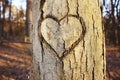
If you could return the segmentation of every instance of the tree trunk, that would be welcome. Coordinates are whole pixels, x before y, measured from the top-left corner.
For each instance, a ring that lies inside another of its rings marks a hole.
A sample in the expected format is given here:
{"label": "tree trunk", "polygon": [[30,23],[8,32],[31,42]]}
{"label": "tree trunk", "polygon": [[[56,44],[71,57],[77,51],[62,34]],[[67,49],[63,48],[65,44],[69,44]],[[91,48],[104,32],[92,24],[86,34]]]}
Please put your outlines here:
{"label": "tree trunk", "polygon": [[36,0],[32,2],[33,4],[33,31],[32,36],[33,40],[32,44],[33,54],[33,59],[35,76],[35,80],[105,80],[106,68],[105,49],[103,29],[101,21],[100,1],[96,0],[46,0]]}
{"label": "tree trunk", "polygon": [[[31,0],[27,0],[27,5],[26,16],[26,20],[25,33],[25,41],[24,39],[25,43],[28,38],[29,37],[31,36],[30,32],[31,34],[32,22],[32,1]],[[32,38],[31,37],[31,39],[32,39]],[[31,40],[30,41],[31,43]]]}
{"label": "tree trunk", "polygon": [[9,29],[8,36],[11,36],[9,35],[13,36],[12,26],[11,17],[11,12],[12,0],[10,0],[9,3]]}
{"label": "tree trunk", "polygon": [[1,34],[3,38],[4,36],[4,32],[5,20],[5,16],[6,8],[6,4],[4,0],[2,0],[3,4],[2,2],[3,9],[2,13],[3,17],[2,22],[2,27]]}
{"label": "tree trunk", "polygon": [[2,12],[1,9],[2,7],[2,3],[0,1],[0,22],[1,20],[1,16]]}
{"label": "tree trunk", "polygon": [[[2,16],[2,10],[1,12],[2,5],[0,1],[0,23],[2,23],[1,14]],[[2,36],[2,24],[0,24],[0,40]]]}
{"label": "tree trunk", "polygon": [[26,21],[25,34],[27,37],[30,35],[30,30],[32,19],[32,5],[31,0],[27,0],[27,4],[26,17]]}

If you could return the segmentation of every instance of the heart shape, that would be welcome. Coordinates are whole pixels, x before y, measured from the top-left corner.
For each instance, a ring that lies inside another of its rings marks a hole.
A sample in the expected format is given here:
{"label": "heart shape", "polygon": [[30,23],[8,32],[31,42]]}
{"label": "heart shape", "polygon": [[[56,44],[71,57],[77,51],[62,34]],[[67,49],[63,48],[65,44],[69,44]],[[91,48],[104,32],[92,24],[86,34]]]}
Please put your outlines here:
{"label": "heart shape", "polygon": [[78,19],[75,17],[69,16],[71,17],[66,17],[59,22],[58,22],[51,18],[46,18],[46,19],[42,21],[41,26],[41,33],[43,37],[50,46],[56,51],[58,56],[60,57],[64,55],[65,54],[63,54],[65,50],[69,49],[79,38],[82,34],[82,26],[79,20],[80,19]]}

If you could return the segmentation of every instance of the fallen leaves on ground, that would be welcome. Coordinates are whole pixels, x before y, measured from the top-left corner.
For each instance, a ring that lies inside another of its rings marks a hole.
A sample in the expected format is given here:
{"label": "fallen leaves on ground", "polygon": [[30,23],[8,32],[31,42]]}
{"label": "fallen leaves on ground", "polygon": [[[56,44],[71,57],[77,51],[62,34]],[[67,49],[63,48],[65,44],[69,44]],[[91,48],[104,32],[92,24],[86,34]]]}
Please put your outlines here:
{"label": "fallen leaves on ground", "polygon": [[30,51],[30,44],[22,43],[16,43],[10,42],[6,42],[7,43],[3,43],[1,46],[0,44],[0,80],[30,80],[28,79],[30,75],[29,72],[30,74],[30,72],[32,59]]}
{"label": "fallen leaves on ground", "polygon": [[107,47],[107,67],[106,65],[107,71],[107,80],[120,80],[120,48],[118,47]]}

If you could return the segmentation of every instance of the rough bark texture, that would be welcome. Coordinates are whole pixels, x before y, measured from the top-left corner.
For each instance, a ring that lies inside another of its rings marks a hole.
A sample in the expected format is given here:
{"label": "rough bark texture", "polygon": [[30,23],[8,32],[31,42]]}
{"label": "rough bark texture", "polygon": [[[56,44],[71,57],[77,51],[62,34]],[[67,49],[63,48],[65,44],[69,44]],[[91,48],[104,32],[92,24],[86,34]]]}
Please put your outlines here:
{"label": "rough bark texture", "polygon": [[100,4],[98,0],[47,0],[36,0],[32,2],[33,4],[33,35],[32,33],[33,39],[33,54],[35,73],[35,80],[105,80],[105,70],[106,72],[105,65],[106,67],[105,60],[105,54],[104,39],[103,30],[101,22],[101,19]]}

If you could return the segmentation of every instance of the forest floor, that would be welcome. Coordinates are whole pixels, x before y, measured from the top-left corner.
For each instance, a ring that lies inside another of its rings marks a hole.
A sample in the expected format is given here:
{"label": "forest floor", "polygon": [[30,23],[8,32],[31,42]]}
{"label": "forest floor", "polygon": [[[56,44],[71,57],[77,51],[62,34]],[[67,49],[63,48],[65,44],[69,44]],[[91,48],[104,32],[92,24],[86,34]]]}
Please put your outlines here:
{"label": "forest floor", "polygon": [[[0,80],[29,80],[29,76],[30,76],[29,74],[31,70],[32,56],[31,58],[30,49],[30,44],[25,43],[13,42],[6,42],[1,45],[0,46]],[[107,47],[107,80],[120,80],[120,49],[118,48]]]}
{"label": "forest floor", "polygon": [[107,63],[107,68],[106,66],[107,70],[107,80],[120,80],[120,47],[108,47],[106,48],[107,54],[107,59],[106,57]]}
{"label": "forest floor", "polygon": [[30,52],[30,44],[23,43],[13,42],[6,42],[1,45],[0,46],[0,80],[29,80],[29,76],[31,75],[29,75],[31,67],[32,59]]}

